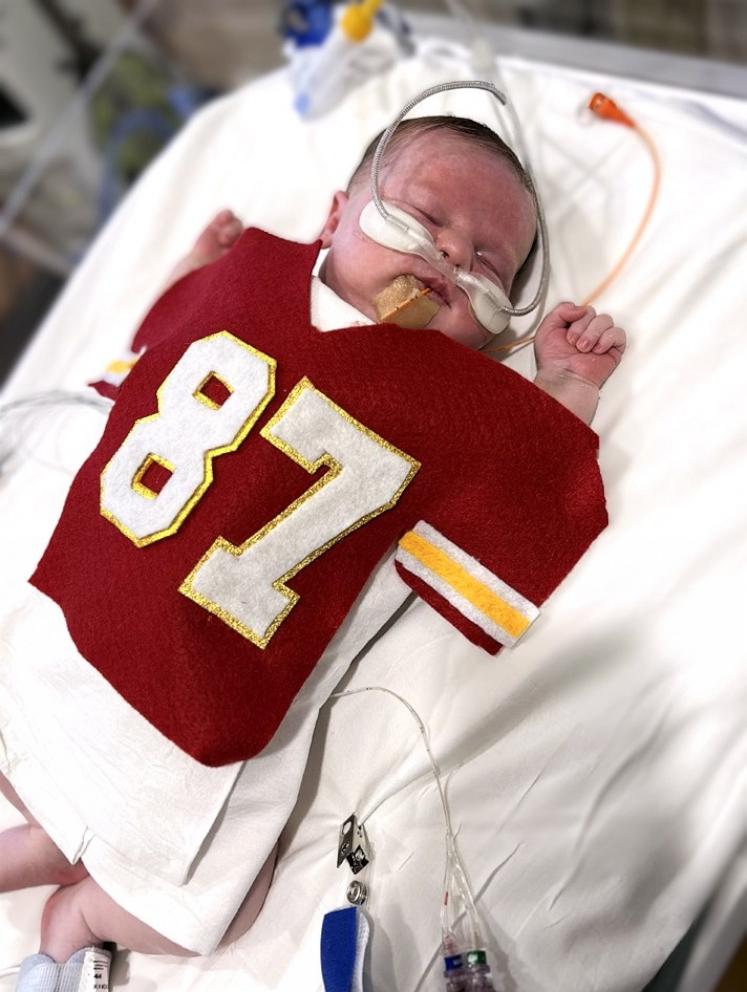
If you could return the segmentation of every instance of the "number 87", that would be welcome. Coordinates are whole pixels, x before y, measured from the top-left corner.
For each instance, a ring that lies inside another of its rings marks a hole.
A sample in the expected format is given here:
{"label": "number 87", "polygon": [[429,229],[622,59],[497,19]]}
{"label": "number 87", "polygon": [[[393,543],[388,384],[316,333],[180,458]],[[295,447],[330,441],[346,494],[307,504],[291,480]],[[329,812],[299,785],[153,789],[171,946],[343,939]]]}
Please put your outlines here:
{"label": "number 87", "polygon": [[[299,598],[285,582],[343,537],[396,503],[421,464],[364,426],[303,378],[259,434],[313,474],[324,464],[330,469],[282,512],[237,546],[218,536],[179,587],[179,591],[213,613],[253,643],[264,648]],[[101,475],[101,512],[139,548],[174,535],[213,481],[212,459],[239,448],[274,394],[276,361],[224,330],[191,343],[157,392],[158,412],[137,421]],[[148,469],[159,464],[171,474],[158,493],[147,486]],[[228,396],[221,404],[210,398],[210,381],[216,379]]]}

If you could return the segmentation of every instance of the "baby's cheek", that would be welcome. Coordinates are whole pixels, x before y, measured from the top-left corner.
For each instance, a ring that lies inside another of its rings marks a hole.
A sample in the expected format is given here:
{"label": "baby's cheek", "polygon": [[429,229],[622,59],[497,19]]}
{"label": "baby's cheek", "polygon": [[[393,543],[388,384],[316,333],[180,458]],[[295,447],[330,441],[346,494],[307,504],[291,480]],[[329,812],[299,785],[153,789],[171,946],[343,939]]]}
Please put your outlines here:
{"label": "baby's cheek", "polygon": [[430,329],[436,329],[445,334],[448,338],[473,350],[478,350],[482,348],[492,339],[492,335],[476,321],[466,302],[466,298],[461,302],[458,297],[452,301],[451,307],[441,306],[427,326]]}

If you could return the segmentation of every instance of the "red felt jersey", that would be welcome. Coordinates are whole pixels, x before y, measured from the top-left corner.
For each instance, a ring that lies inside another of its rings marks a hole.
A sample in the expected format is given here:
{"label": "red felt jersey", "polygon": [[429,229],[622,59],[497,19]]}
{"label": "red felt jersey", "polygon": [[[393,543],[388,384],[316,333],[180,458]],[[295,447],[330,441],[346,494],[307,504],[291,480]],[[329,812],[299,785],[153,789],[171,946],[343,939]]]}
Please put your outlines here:
{"label": "red felt jersey", "polygon": [[432,330],[407,330],[391,325],[351,327],[324,334],[309,324],[310,279],[319,245],[297,245],[251,229],[224,258],[183,278],[156,303],[138,332],[133,350],[147,349],[121,387],[102,439],[72,484],[62,517],[31,582],[60,605],[77,648],[139,712],[174,743],[204,764],[218,765],[250,757],[264,748],[382,556],[397,542],[396,566],[403,580],[472,640],[492,652],[519,639],[544,601],[606,524],[603,490],[596,460],[597,436],[578,419],[524,378]]}

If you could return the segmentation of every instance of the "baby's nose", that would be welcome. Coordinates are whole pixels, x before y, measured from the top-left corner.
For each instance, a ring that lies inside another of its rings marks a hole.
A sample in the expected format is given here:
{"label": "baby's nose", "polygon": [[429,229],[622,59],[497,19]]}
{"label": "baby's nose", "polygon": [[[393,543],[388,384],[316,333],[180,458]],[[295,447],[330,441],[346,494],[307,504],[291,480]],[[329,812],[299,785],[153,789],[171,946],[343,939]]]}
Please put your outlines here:
{"label": "baby's nose", "polygon": [[473,250],[470,240],[460,232],[451,228],[444,228],[439,233],[436,239],[436,246],[451,264],[466,269],[470,269]]}

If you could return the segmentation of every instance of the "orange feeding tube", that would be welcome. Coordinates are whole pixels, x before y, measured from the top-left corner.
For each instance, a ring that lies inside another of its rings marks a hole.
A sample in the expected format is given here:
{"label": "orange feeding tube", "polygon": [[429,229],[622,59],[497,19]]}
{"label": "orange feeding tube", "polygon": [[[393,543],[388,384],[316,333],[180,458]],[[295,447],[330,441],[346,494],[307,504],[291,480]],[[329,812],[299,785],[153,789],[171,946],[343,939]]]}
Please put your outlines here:
{"label": "orange feeding tube", "polygon": [[[647,132],[637,124],[610,98],[600,92],[595,92],[589,101],[588,108],[600,118],[629,127],[636,132],[647,147],[652,157],[654,169],[653,183],[647,204],[640,222],[629,244],[613,268],[584,300],[581,305],[588,305],[600,295],[618,276],[637,246],[652,214],[659,193],[661,178],[661,165],[659,155],[653,140]],[[535,335],[531,334],[520,338],[510,344],[490,347],[486,350],[493,352],[502,351],[511,351],[534,340]]]}
{"label": "orange feeding tube", "polygon": [[607,275],[583,301],[582,305],[587,305],[595,299],[616,279],[637,246],[652,214],[659,192],[661,177],[661,164],[657,149],[651,137],[608,97],[598,91],[592,97],[588,105],[590,110],[603,119],[622,124],[634,130],[645,143],[652,157],[654,168],[654,177],[652,186],[644,213],[631,241],[617,263]]}

